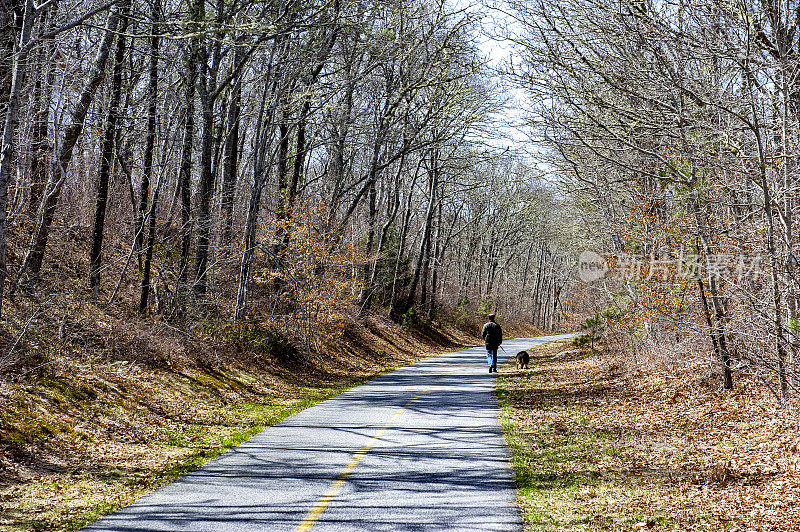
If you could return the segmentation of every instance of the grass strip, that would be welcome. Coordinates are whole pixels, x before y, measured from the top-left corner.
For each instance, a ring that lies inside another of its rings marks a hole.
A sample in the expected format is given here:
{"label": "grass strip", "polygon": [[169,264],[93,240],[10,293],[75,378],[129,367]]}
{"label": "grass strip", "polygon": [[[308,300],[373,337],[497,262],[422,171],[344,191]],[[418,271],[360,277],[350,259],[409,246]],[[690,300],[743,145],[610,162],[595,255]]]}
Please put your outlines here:
{"label": "grass strip", "polygon": [[271,404],[259,405],[244,403],[237,406],[242,409],[258,412],[254,424],[240,428],[220,439],[216,445],[206,445],[183,457],[173,464],[156,471],[147,479],[137,475],[119,475],[118,480],[123,484],[140,486],[139,488],[112,502],[100,503],[87,509],[80,515],[71,518],[61,523],[59,529],[67,531],[77,530],[102,517],[118,510],[130,504],[143,495],[158,489],[197,469],[231,449],[245,442],[268,427],[275,425],[287,418],[317,403],[331,398],[357,385],[309,390],[311,392],[309,397],[299,398],[295,404],[289,407]]}

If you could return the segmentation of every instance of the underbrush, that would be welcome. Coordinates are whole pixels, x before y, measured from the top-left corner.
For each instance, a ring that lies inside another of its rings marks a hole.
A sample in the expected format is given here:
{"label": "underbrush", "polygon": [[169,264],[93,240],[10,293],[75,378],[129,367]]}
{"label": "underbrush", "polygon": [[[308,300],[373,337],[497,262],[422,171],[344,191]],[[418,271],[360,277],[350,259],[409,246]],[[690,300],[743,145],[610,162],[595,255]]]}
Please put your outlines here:
{"label": "underbrush", "polygon": [[0,529],[76,529],[195,468],[287,416],[392,369],[434,354],[438,350],[477,342],[477,338],[456,329],[430,324],[425,328],[403,328],[377,315],[360,321],[351,320],[319,336],[316,350],[301,346],[294,338],[260,323],[232,324],[207,311],[204,316],[175,320],[157,316],[140,319],[130,309],[135,287],[133,283],[121,295],[120,303],[108,307],[92,302],[80,279],[72,275],[55,276],[50,291],[41,295],[19,294],[5,306],[8,347],[0,363]]}

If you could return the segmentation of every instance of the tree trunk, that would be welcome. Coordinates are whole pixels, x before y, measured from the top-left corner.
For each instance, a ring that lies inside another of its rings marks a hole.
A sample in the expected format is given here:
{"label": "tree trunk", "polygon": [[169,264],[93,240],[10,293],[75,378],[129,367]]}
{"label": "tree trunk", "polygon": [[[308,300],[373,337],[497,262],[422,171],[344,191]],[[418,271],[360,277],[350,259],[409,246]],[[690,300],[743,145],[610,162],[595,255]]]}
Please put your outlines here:
{"label": "tree trunk", "polygon": [[399,195],[401,179],[401,175],[404,164],[405,157],[401,157],[398,167],[393,190],[386,221],[382,225],[379,235],[377,249],[375,254],[368,285],[374,288],[369,293],[370,301],[367,305],[371,305],[372,294],[377,288],[379,266],[379,262],[384,252],[388,236],[388,233],[396,218],[400,207],[400,195]]}
{"label": "tree trunk", "polygon": [[[211,47],[211,65],[208,64],[208,53],[204,52],[201,64],[200,96],[203,112],[203,130],[201,160],[201,174],[199,191],[198,214],[198,230],[197,247],[195,261],[195,272],[194,293],[199,297],[205,296],[207,288],[207,281],[209,266],[209,257],[211,237],[211,206],[215,189],[215,173],[213,169],[213,159],[215,136],[215,121],[214,112],[219,68],[221,61],[221,42],[220,38],[214,38]],[[224,21],[224,14],[225,0],[218,0],[216,8],[217,12],[217,26],[221,27]]]}
{"label": "tree trunk", "polygon": [[290,209],[294,207],[300,184],[303,179],[303,175],[307,150],[306,141],[306,132],[308,115],[310,111],[310,102],[305,101],[297,123],[295,154],[292,175],[289,185],[287,202]]}
{"label": "tree trunk", "polygon": [[[783,240],[786,247],[786,255],[784,261],[784,272],[789,284],[786,295],[789,326],[788,336],[790,352],[789,366],[795,365],[800,351],[800,339],[798,317],[797,291],[795,245],[794,239],[793,216],[795,204],[793,193],[783,193],[783,221],[784,231]],[[781,57],[781,150],[783,158],[782,171],[782,178],[784,191],[790,191],[795,189],[797,162],[790,152],[789,132],[787,126],[790,113],[790,94],[794,69],[787,64],[786,57]],[[781,41],[787,36],[782,34]]]}
{"label": "tree trunk", "polygon": [[138,252],[146,233],[145,218],[148,209],[148,205],[153,166],[156,135],[157,107],[158,95],[158,74],[160,39],[161,28],[159,23],[161,6],[161,0],[151,0],[151,15],[152,21],[150,41],[150,58],[148,76],[148,110],[147,129],[143,159],[143,167],[135,228],[136,234],[133,248]]}
{"label": "tree trunk", "polygon": [[342,198],[343,191],[345,187],[346,171],[345,154],[350,124],[352,120],[352,115],[354,104],[353,94],[355,89],[355,76],[350,76],[349,68],[353,65],[347,64],[349,78],[348,79],[344,97],[345,103],[339,122],[334,128],[333,153],[330,158],[331,171],[334,183],[333,182],[329,211],[329,219],[332,224],[336,216],[336,211]]}
{"label": "tree trunk", "polygon": [[111,95],[101,148],[101,157],[96,194],[96,205],[89,257],[89,275],[88,282],[96,297],[99,288],[104,226],[108,200],[108,189],[113,163],[119,118],[122,89],[122,77],[125,58],[126,42],[125,34],[128,24],[128,11],[131,3],[127,2],[122,5],[112,77]]}
{"label": "tree trunk", "polygon": [[146,218],[144,210],[148,200],[151,176],[152,177],[156,135],[158,88],[158,73],[160,41],[161,0],[151,0],[151,15],[152,21],[150,43],[150,56],[148,90],[148,113],[146,143],[144,153],[142,182],[139,203],[139,217],[136,227],[137,232],[136,239],[140,241],[143,237],[145,219],[148,223],[148,231],[144,262],[141,281],[138,314],[142,316],[146,315],[149,293],[153,250],[155,241],[156,221],[160,182],[154,193]]}
{"label": "tree trunk", "polygon": [[526,257],[523,268],[521,285],[519,287],[520,292],[518,296],[520,301],[524,301],[526,299],[527,287],[527,281],[529,273],[530,265],[530,261],[534,246],[530,244],[527,249]]}
{"label": "tree trunk", "polygon": [[[24,7],[19,2],[27,0],[12,0],[8,1],[0,1],[0,115],[4,124],[13,82],[13,69],[15,48],[18,43],[18,36],[21,31],[24,18]],[[17,12],[21,12],[23,16],[18,16]]]}
{"label": "tree trunk", "polygon": [[537,277],[533,297],[533,305],[534,307],[532,319],[533,323],[538,326],[542,326],[541,319],[541,310],[542,306],[541,301],[541,287],[543,275],[543,267],[546,250],[545,243],[542,243],[539,250],[539,263],[537,269]]}
{"label": "tree trunk", "polygon": [[263,177],[256,175],[249,202],[244,237],[244,247],[240,267],[235,314],[235,320],[242,320],[246,315],[249,296],[249,282],[256,241],[256,231],[261,200],[262,192],[264,187],[265,181]]}
{"label": "tree trunk", "polygon": [[431,234],[428,239],[424,248],[422,267],[422,271],[420,281],[420,303],[419,307],[421,312],[427,312],[429,309],[427,303],[429,283],[430,267],[430,260],[433,236],[433,234]]}
{"label": "tree trunk", "polygon": [[406,205],[404,213],[399,242],[397,256],[395,261],[389,308],[388,317],[394,321],[398,321],[400,317],[401,312],[399,312],[400,302],[398,287],[398,277],[400,273],[400,268],[405,252],[413,203],[413,195],[416,183],[419,176],[419,166],[417,168],[408,189],[406,200]]}
{"label": "tree trunk", "polygon": [[[55,77],[56,70],[52,58],[56,50],[54,39],[49,38],[44,40],[41,47],[41,60],[40,73],[37,77],[33,93],[33,100],[32,107],[35,113],[33,119],[30,144],[31,152],[30,175],[30,195],[27,208],[27,215],[31,222],[35,222],[37,210],[42,198],[42,194],[47,178],[48,167],[52,162],[53,145],[49,133],[49,121],[52,87]],[[54,25],[51,16],[50,28]]]}
{"label": "tree trunk", "polygon": [[359,304],[359,315],[362,319],[368,314],[371,306],[371,300],[374,286],[371,286],[372,273],[372,268],[375,261],[368,256],[374,252],[374,246],[377,218],[376,188],[377,174],[377,164],[376,160],[379,148],[377,146],[373,157],[373,168],[369,183],[368,198],[367,240],[365,253],[367,257],[365,263],[362,268],[362,277],[364,285],[362,288]]}
{"label": "tree trunk", "polygon": [[418,256],[408,295],[403,312],[407,311],[414,303],[416,298],[416,291],[420,280],[426,248],[430,239],[434,213],[436,202],[436,194],[438,187],[439,172],[435,153],[431,153],[432,162],[429,174],[430,178],[429,194],[429,198]]}
{"label": "tree trunk", "polygon": [[[717,355],[723,367],[724,383],[724,389],[733,389],[732,373],[730,366],[730,354],[727,348],[725,323],[726,315],[717,284],[717,277],[712,273],[709,279],[709,288],[713,317],[711,330],[712,342],[717,350]],[[709,239],[708,226],[703,215],[698,198],[693,190],[690,196],[692,209],[702,250],[707,260],[711,259],[713,252]],[[700,295],[705,296],[704,292]]]}
{"label": "tree trunk", "polygon": [[27,0],[25,4],[18,52],[13,62],[10,87],[8,95],[2,141],[0,148],[0,317],[2,317],[2,309],[6,280],[8,276],[7,257],[6,251],[8,234],[8,220],[7,216],[8,190],[11,179],[15,156],[15,138],[18,125],[18,111],[27,65],[27,45],[31,38],[32,28],[36,15],[35,5],[32,0]]}
{"label": "tree trunk", "polygon": [[185,78],[185,89],[184,98],[185,118],[181,161],[178,186],[180,190],[181,208],[181,250],[178,273],[178,285],[176,289],[178,307],[180,312],[184,312],[186,303],[185,298],[188,276],[188,268],[192,234],[191,219],[191,182],[193,162],[192,161],[195,123],[195,98],[198,81],[198,66],[202,59],[200,38],[196,36],[200,29],[200,24],[205,14],[205,0],[193,0],[190,5],[187,33],[190,37],[190,48],[184,62]]}
{"label": "tree trunk", "polygon": [[[279,140],[276,167],[278,187],[276,201],[277,207],[275,240],[273,258],[273,266],[276,272],[282,272],[285,268],[284,260],[289,237],[287,224],[291,214],[288,202],[288,169],[289,147],[288,104],[285,100],[280,103],[280,122],[278,128],[280,136]],[[277,298],[286,284],[280,275],[275,275],[272,288],[273,293]]]}
{"label": "tree trunk", "polygon": [[433,256],[433,263],[431,269],[431,277],[430,300],[427,306],[428,310],[431,315],[435,314],[437,303],[437,292],[439,268],[441,263],[440,253],[442,252],[440,238],[441,234],[442,214],[442,203],[439,201],[436,230],[434,239]]}
{"label": "tree trunk", "polygon": [[[265,114],[266,103],[269,91],[265,88],[262,95],[260,109],[255,131],[256,136],[253,148],[253,185],[251,191],[245,226],[243,248],[237,290],[237,298],[234,319],[238,321],[246,317],[249,295],[249,284],[252,262],[255,250],[257,225],[262,193],[267,178],[266,167],[267,169],[266,154],[268,147],[268,129],[271,125],[272,111],[266,119]],[[272,58],[270,58],[270,66],[272,63]]]}
{"label": "tree trunk", "polygon": [[762,165],[761,174],[761,184],[763,195],[763,207],[767,223],[767,250],[770,256],[771,286],[774,307],[773,312],[773,325],[775,329],[775,343],[778,367],[778,378],[782,400],[788,399],[788,384],[786,368],[786,354],[783,317],[782,296],[778,272],[781,264],[778,254],[775,232],[775,224],[772,203],[772,196],[770,192],[765,170]]}
{"label": "tree trunk", "polygon": [[[231,87],[231,96],[226,119],[228,129],[226,134],[223,152],[223,180],[221,198],[221,205],[223,221],[222,243],[229,243],[231,239],[236,184],[238,177],[239,149],[241,102],[242,86],[240,78]],[[238,69],[242,62],[243,48],[238,38],[235,47],[234,68]]]}

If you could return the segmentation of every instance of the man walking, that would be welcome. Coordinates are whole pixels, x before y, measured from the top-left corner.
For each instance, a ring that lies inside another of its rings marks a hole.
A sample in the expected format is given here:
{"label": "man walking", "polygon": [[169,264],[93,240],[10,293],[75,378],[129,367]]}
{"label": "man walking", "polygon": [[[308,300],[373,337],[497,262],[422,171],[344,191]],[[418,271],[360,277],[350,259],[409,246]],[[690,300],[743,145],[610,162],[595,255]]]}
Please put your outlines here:
{"label": "man walking", "polygon": [[489,314],[488,318],[489,322],[484,325],[482,329],[481,335],[485,342],[487,353],[487,362],[489,366],[489,373],[497,372],[497,354],[498,348],[502,343],[502,330],[499,324],[495,322],[496,316],[495,314]]}

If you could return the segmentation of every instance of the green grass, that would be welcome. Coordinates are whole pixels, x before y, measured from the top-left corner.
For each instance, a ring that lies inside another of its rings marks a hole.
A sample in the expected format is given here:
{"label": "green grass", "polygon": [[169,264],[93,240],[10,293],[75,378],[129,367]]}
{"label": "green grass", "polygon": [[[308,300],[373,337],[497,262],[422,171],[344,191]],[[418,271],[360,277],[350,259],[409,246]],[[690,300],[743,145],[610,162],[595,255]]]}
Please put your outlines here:
{"label": "green grass", "polygon": [[[132,379],[89,379],[71,376],[61,376],[44,379],[30,386],[14,385],[6,408],[0,411],[0,443],[19,449],[51,442],[57,445],[111,445],[110,449],[89,451],[98,459],[71,464],[69,469],[54,475],[45,474],[39,480],[4,486],[0,492],[0,530],[77,530],[194,470],[265,429],[309,407],[412,362],[408,360],[388,366],[377,365],[351,374],[318,379],[311,385],[299,386],[289,373],[277,378],[278,386],[272,389],[258,373],[234,369],[219,371],[202,369],[183,372],[157,374],[155,380],[147,380],[135,375]],[[119,423],[120,430],[107,432],[102,427],[110,423]],[[164,398],[152,396],[163,392]]]}
{"label": "green grass", "polygon": [[508,379],[502,373],[497,380],[497,395],[501,410],[500,421],[512,454],[512,463],[518,489],[518,494],[527,526],[545,530],[555,530],[581,522],[588,517],[570,512],[564,513],[560,500],[571,498],[578,489],[592,482],[586,475],[562,472],[562,465],[581,461],[584,456],[583,446],[576,442],[576,434],[560,434],[548,423],[528,424],[524,427],[514,421],[513,411],[514,407],[513,392],[509,387]]}

